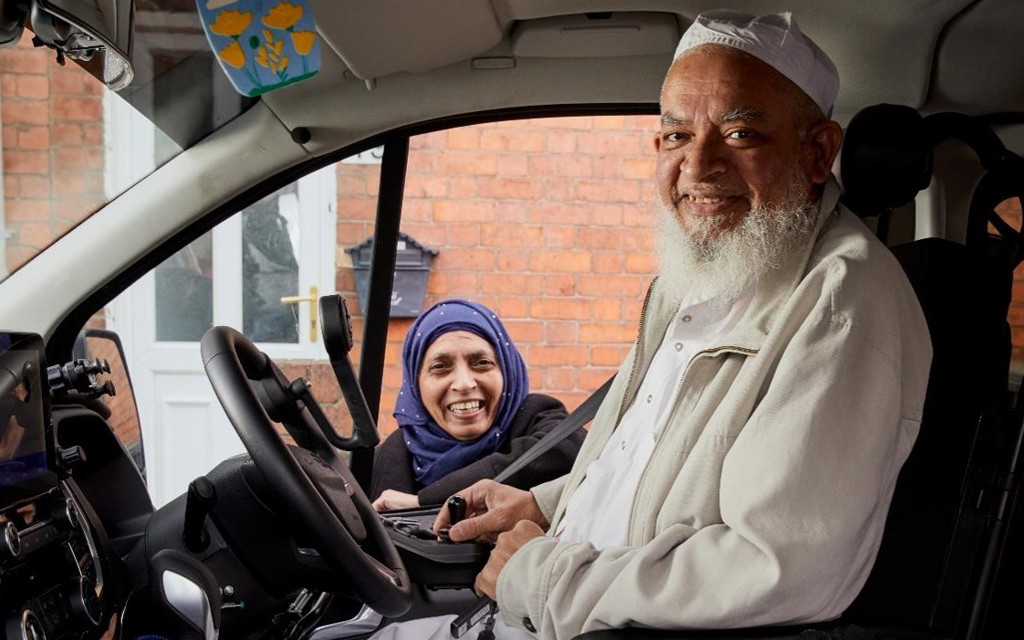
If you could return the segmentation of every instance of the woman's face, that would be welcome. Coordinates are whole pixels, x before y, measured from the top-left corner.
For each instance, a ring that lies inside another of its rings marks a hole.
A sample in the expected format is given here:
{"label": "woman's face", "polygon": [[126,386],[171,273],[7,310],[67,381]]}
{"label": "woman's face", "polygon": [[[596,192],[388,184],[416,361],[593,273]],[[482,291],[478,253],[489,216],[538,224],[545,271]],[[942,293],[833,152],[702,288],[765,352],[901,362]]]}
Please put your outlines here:
{"label": "woman's face", "polygon": [[476,334],[465,331],[453,331],[441,335],[428,347],[418,379],[420,397],[429,414],[439,426],[456,439],[464,441],[474,440],[487,431],[494,421],[504,382],[494,349],[490,343]]}

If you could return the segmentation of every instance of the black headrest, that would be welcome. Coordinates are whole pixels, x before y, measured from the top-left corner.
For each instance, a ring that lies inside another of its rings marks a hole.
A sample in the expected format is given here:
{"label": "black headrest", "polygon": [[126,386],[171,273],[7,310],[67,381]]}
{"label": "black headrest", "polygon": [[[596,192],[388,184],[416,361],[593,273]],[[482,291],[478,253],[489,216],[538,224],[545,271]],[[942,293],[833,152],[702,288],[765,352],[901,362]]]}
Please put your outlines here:
{"label": "black headrest", "polygon": [[928,186],[932,172],[932,140],[925,125],[924,118],[914,109],[900,105],[880,104],[863,109],[850,121],[845,134],[840,163],[841,179],[844,190],[843,201],[853,212],[862,217],[878,215],[910,202],[918,192]]}

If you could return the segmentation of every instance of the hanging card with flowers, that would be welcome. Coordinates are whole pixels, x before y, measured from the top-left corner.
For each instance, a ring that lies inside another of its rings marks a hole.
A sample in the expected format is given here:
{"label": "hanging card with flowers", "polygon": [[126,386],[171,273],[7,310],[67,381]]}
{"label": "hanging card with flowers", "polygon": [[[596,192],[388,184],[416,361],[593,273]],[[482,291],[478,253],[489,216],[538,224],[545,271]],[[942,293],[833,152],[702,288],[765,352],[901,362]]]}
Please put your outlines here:
{"label": "hanging card with flowers", "polygon": [[238,92],[247,96],[257,96],[309,78],[316,74],[320,66],[318,37],[309,0],[196,0],[209,43],[221,66]]}

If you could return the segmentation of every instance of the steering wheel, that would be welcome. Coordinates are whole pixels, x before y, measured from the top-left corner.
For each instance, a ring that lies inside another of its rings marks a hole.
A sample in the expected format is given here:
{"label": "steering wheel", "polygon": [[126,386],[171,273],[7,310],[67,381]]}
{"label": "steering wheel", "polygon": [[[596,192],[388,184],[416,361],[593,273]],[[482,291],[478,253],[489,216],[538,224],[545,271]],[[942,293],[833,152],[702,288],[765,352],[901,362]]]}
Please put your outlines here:
{"label": "steering wheel", "polygon": [[[201,339],[201,352],[206,373],[225,412],[258,470],[266,477],[282,508],[298,530],[309,536],[326,565],[368,606],[385,616],[392,617],[405,613],[412,605],[411,583],[403,562],[377,513],[340,456],[316,425],[305,406],[287,392],[289,383],[274,362],[241,333],[229,327],[212,327]],[[275,428],[274,421],[280,421],[299,446],[287,445]]]}

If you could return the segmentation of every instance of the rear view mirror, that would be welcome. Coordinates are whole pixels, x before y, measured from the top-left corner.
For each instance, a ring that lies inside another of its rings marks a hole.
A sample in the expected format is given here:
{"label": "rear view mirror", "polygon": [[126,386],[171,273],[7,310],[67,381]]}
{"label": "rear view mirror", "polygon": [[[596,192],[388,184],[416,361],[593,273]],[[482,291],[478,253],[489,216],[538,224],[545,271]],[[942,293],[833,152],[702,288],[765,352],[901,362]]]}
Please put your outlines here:
{"label": "rear view mirror", "polygon": [[0,15],[0,46],[8,46],[18,43],[21,25],[27,25],[35,33],[34,44],[56,50],[58,63],[63,64],[66,57],[73,59],[115,91],[122,89],[130,83],[134,75],[131,59],[134,15],[134,0],[3,0]]}

